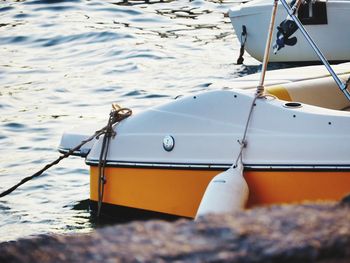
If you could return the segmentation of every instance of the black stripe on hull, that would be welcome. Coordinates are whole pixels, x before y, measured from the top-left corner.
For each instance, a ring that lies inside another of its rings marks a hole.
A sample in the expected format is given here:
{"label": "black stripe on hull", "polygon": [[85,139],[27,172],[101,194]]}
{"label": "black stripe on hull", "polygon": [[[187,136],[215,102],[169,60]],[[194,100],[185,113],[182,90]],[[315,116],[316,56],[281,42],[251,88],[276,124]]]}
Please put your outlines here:
{"label": "black stripe on hull", "polygon": [[[101,212],[100,218],[107,219],[112,221],[115,223],[127,223],[131,221],[139,220],[146,221],[146,220],[159,219],[169,221],[174,221],[182,218],[191,219],[191,218],[184,217],[163,213],[146,210],[117,205],[110,204],[106,203],[102,203]],[[93,214],[97,213],[98,202],[96,201],[90,200],[89,205],[91,210]]]}
{"label": "black stripe on hull", "polygon": [[[156,169],[179,170],[211,170],[220,172],[228,169],[232,165],[228,164],[190,164],[172,163],[168,164],[162,163],[140,163],[118,162],[108,162],[107,160],[106,167],[123,168],[146,169]],[[264,164],[266,165],[258,164],[244,164],[244,171],[310,171],[317,172],[328,171],[345,172],[350,171],[350,164],[345,165],[323,164],[276,164]],[[94,160],[87,160],[86,164],[94,167],[98,166],[98,161]]]}

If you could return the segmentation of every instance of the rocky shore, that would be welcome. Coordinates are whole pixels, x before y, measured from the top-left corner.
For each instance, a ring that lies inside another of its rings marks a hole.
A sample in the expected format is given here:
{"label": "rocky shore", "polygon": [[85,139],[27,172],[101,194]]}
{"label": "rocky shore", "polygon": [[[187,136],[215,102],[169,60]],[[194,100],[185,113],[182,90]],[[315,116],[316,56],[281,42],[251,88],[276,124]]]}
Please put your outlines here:
{"label": "rocky shore", "polygon": [[328,203],[292,205],[283,205],[252,209],[229,215],[211,215],[201,218],[196,222],[183,219],[172,223],[161,221],[133,222],[128,224],[102,228],[88,234],[43,236],[36,238],[0,243],[0,262],[175,262],[323,262],[350,262],[350,195],[338,203]]}

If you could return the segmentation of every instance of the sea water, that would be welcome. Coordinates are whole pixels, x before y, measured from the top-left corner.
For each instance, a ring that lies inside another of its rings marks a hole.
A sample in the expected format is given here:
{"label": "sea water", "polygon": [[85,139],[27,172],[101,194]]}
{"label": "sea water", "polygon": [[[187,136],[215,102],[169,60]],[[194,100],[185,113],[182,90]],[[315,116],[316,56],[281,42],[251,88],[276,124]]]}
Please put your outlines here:
{"label": "sea water", "polygon": [[[20,0],[18,1],[0,1],[0,192],[4,190],[37,171],[59,156],[57,149],[62,133],[75,127],[85,127],[93,122],[97,129],[105,125],[113,102],[132,109],[136,113],[149,107],[173,100],[176,96],[196,93],[213,89],[214,83],[227,82],[238,76],[257,71],[259,63],[245,54],[245,65],[236,65],[240,46],[228,18],[225,14],[235,1],[195,0],[162,1],[158,0],[143,1],[105,0]],[[0,242],[41,234],[80,232],[89,232],[97,226],[96,221],[88,210],[89,186],[88,168],[81,157],[70,157],[41,175],[0,200]]]}

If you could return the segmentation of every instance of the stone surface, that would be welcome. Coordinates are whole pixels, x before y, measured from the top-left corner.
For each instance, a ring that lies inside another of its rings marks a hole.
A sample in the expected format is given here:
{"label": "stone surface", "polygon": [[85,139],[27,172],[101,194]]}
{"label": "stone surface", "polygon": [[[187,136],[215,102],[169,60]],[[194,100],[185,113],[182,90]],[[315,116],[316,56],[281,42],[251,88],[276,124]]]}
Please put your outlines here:
{"label": "stone surface", "polygon": [[0,262],[171,262],[280,262],[350,262],[350,200],[349,195],[339,203],[290,205],[273,206],[248,210],[230,215],[210,215],[201,218],[196,222],[184,219],[172,223],[161,221],[133,222],[128,224],[102,228],[88,234],[43,236],[31,239],[26,239],[0,244]]}

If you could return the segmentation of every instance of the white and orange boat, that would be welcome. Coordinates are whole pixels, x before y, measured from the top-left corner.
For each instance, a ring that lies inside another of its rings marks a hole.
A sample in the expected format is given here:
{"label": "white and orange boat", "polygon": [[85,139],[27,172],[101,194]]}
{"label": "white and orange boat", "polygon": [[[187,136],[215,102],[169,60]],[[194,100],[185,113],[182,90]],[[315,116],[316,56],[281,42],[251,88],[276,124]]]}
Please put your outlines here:
{"label": "white and orange boat", "polygon": [[[211,179],[231,166],[240,149],[237,140],[241,139],[254,95],[252,89],[260,76],[256,74],[238,79],[232,83],[233,89],[218,90],[177,99],[171,102],[131,116],[115,126],[116,136],[110,143],[106,164],[103,207],[142,212],[148,211],[191,218],[195,216],[205,190]],[[336,200],[350,192],[350,121],[349,102],[337,88],[333,81],[320,66],[268,71],[266,90],[275,96],[257,100],[252,119],[247,132],[248,145],[243,153],[244,177],[249,187],[249,196],[247,207],[312,200]],[[90,167],[91,182],[90,187],[91,192],[90,199],[94,208],[98,200],[99,160],[102,137],[81,151],[84,156],[88,151],[86,162]],[[88,136],[77,132],[64,133],[59,150],[64,153]],[[350,70],[350,64],[344,64],[336,67],[341,77],[348,78]]]}
{"label": "white and orange boat", "polygon": [[[181,98],[131,116],[115,124],[108,133],[88,143],[76,154],[86,157],[86,164],[90,166],[90,193],[91,207],[103,212],[117,211],[117,216],[124,217],[126,213],[161,216],[194,218],[207,212],[231,211],[237,208],[320,200],[338,200],[350,192],[350,97],[345,83],[340,90],[333,80],[335,72],[320,66],[308,66],[267,72],[265,83],[265,94],[256,95],[255,88],[264,75],[256,74],[236,79],[228,87]],[[69,151],[89,136],[78,130],[63,134],[59,150],[64,153]],[[350,63],[334,66],[335,71],[339,76],[338,82],[349,82]],[[278,7],[275,0],[274,10]],[[270,36],[273,24],[271,21]]]}

